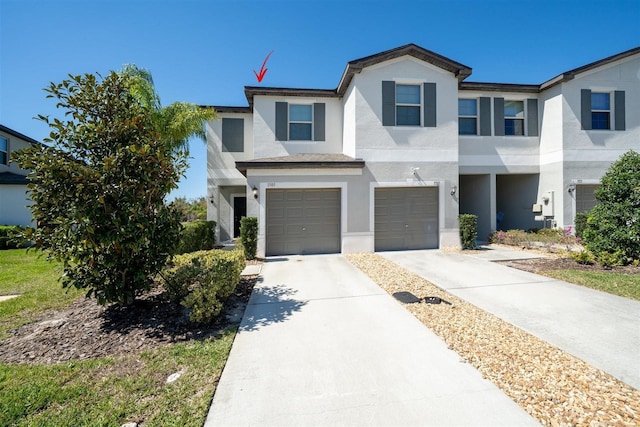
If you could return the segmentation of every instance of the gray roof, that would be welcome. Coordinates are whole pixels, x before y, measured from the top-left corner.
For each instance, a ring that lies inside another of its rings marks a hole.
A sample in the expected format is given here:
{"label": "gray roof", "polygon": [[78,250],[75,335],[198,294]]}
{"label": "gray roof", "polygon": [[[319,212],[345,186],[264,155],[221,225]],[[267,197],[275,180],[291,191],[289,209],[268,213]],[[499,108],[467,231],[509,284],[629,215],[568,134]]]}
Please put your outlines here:
{"label": "gray roof", "polygon": [[306,153],[287,156],[256,159],[236,162],[236,168],[245,174],[247,169],[274,169],[329,168],[364,168],[365,162],[361,159],[355,159],[349,156],[342,154],[325,154]]}
{"label": "gray roof", "polygon": [[354,75],[361,72],[365,68],[383,62],[400,57],[408,55],[441,68],[452,73],[461,81],[471,75],[472,69],[467,66],[411,43],[406,45],[354,60],[349,62],[344,72],[337,89],[338,94],[343,95],[346,91]]}
{"label": "gray roof", "polygon": [[5,126],[0,124],[0,131],[4,132],[21,139],[33,144],[40,144],[42,143],[38,141],[25,135]]}
{"label": "gray roof", "polygon": [[591,63],[563,73],[541,84],[520,84],[473,82],[462,81],[471,75],[472,69],[467,66],[411,43],[406,45],[354,60],[349,62],[336,89],[315,89],[245,86],[245,94],[249,103],[249,107],[213,107],[222,112],[251,112],[253,107],[253,99],[255,95],[272,96],[339,97],[344,95],[355,74],[359,73],[366,67],[407,55],[411,56],[451,72],[459,79],[459,90],[477,90],[481,91],[538,93],[557,84],[571,80],[578,74],[631,56],[640,53],[640,46]]}
{"label": "gray roof", "polygon": [[25,185],[30,182],[26,176],[17,174],[10,172],[2,172],[0,175],[0,184],[4,184]]}

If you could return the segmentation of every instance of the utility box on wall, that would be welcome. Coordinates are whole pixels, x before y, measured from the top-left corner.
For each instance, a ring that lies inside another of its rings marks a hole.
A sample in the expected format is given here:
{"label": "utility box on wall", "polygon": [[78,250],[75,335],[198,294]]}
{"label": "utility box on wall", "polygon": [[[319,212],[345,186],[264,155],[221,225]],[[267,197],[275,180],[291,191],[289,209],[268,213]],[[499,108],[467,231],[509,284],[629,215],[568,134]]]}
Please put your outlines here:
{"label": "utility box on wall", "polygon": [[554,191],[547,191],[542,196],[542,216],[547,217],[554,217]]}

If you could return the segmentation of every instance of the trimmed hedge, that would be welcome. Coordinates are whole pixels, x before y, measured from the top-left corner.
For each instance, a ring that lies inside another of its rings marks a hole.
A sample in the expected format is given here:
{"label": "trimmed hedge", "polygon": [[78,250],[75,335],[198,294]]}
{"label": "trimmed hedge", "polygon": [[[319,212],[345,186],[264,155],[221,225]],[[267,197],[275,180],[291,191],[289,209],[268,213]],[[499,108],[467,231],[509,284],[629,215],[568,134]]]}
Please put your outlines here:
{"label": "trimmed hedge", "polygon": [[0,225],[0,250],[23,248],[28,247],[29,243],[24,241],[21,235],[27,228],[20,226],[16,226]]}
{"label": "trimmed hedge", "polygon": [[181,254],[205,250],[210,250],[214,248],[215,242],[215,233],[216,221],[193,221],[182,223],[183,228],[180,236],[180,241],[176,250],[176,254]]}
{"label": "trimmed hedge", "polygon": [[172,266],[165,268],[162,275],[164,281],[166,293],[170,300],[177,302],[189,309],[189,319],[194,322],[203,323],[210,323],[222,310],[224,301],[233,293],[241,277],[241,273],[245,266],[245,258],[242,250],[237,249],[230,251],[218,250],[200,251],[178,255],[173,258]]}
{"label": "trimmed hedge", "polygon": [[258,224],[256,217],[242,217],[241,220],[240,232],[241,240],[242,245],[244,249],[246,258],[250,260],[255,259],[257,250],[257,246]]}
{"label": "trimmed hedge", "polygon": [[477,216],[472,214],[460,214],[459,219],[460,235],[462,247],[464,249],[473,249],[478,245],[476,244],[477,238]]}

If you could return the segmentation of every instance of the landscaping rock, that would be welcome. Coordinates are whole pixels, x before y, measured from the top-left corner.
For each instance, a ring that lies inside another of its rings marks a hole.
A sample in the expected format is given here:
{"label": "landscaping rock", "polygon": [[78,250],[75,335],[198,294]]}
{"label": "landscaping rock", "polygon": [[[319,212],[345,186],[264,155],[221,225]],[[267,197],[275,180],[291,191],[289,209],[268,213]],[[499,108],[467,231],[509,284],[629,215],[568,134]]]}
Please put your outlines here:
{"label": "landscaping rock", "polygon": [[[438,335],[467,362],[473,365],[481,374],[499,387],[518,404],[545,426],[575,426],[579,425],[598,426],[640,426],[640,392],[610,375],[494,316],[442,290],[416,274],[411,273],[383,257],[373,254],[353,254],[346,257],[390,294],[409,292],[424,301],[403,305],[415,316]],[[436,297],[451,304],[434,304],[425,302],[424,297]]]}

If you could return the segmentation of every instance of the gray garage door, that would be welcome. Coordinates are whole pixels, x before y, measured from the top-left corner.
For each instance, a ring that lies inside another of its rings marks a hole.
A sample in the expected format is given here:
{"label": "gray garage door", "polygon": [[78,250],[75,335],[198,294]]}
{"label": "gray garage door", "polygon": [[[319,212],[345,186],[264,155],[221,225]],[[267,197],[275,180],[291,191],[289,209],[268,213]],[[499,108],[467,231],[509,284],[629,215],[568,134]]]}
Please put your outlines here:
{"label": "gray garage door", "polygon": [[375,190],[375,251],[396,250],[427,249],[438,247],[438,187],[421,187],[419,188],[379,188]]}
{"label": "gray garage door", "polygon": [[266,206],[266,255],[272,255],[335,253],[340,252],[340,189],[272,189],[267,191]]}
{"label": "gray garage door", "polygon": [[595,191],[600,185],[576,185],[576,213],[581,213],[590,211],[597,203],[595,195]]}

